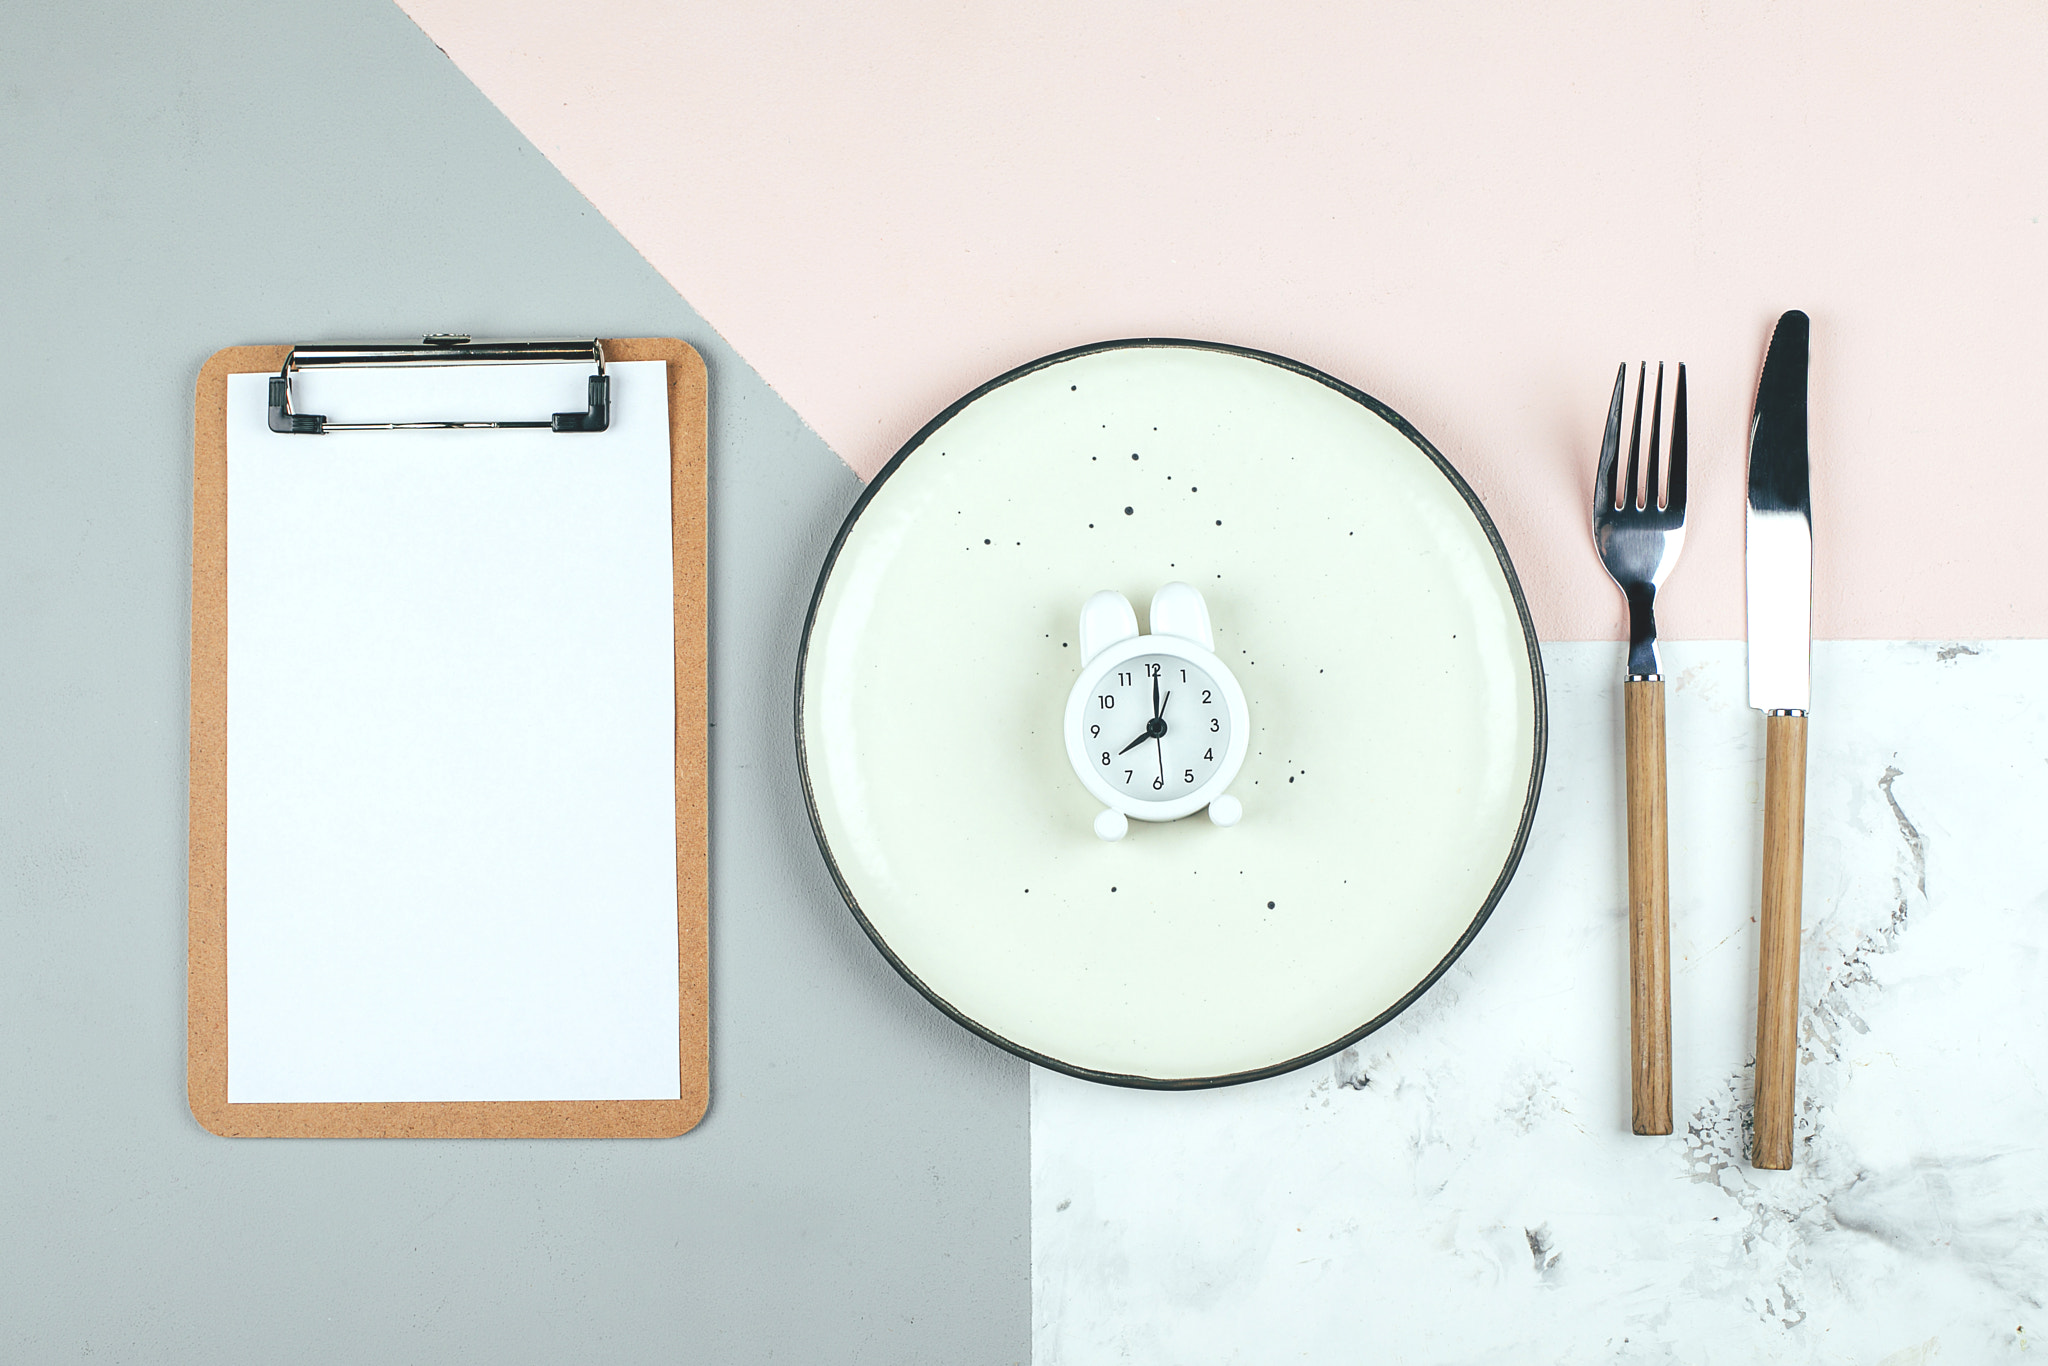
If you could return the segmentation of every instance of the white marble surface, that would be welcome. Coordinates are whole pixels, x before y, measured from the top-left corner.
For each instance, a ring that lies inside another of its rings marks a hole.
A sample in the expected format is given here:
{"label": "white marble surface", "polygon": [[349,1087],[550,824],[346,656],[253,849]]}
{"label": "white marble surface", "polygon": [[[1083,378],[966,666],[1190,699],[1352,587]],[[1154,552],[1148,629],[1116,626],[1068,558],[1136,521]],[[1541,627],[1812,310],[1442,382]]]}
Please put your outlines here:
{"label": "white marble surface", "polygon": [[1408,1014],[1338,1058],[1256,1085],[1192,1094],[1126,1092],[1035,1071],[1032,1098],[1035,1360],[1042,1366],[1103,1362],[1802,1362],[1883,1364],[2017,1361],[2048,1334],[2048,1011],[2039,992],[2048,949],[2048,642],[1826,642],[1816,647],[1809,789],[1798,1138],[1792,1172],[1760,1173],[1746,1164],[1753,1046],[1762,723],[1746,706],[1740,643],[1668,646],[1676,1135],[1649,1139],[1628,1133],[1619,647],[1547,646],[1552,748],[1541,812],[1517,881],[1469,952]]}

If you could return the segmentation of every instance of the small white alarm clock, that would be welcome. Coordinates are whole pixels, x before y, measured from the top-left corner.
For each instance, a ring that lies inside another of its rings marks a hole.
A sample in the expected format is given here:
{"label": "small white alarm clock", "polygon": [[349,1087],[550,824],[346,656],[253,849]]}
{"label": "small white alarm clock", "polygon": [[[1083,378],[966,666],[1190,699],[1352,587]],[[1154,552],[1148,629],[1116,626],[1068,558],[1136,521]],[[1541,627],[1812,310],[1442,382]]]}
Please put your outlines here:
{"label": "small white alarm clock", "polygon": [[1214,824],[1231,827],[1242,817],[1241,803],[1224,791],[1241,769],[1251,735],[1246,701],[1237,680],[1215,652],[1209,612],[1200,591],[1184,583],[1168,583],[1156,592],[1148,612],[1151,635],[1141,635],[1131,602],[1115,590],[1096,593],[1083,606],[1078,628],[1083,669],[1068,698],[1063,727],[1069,758],[1082,783],[1106,808],[1094,821],[1095,834],[1110,842],[1127,834],[1129,818],[1158,822],[1176,820],[1206,807]]}

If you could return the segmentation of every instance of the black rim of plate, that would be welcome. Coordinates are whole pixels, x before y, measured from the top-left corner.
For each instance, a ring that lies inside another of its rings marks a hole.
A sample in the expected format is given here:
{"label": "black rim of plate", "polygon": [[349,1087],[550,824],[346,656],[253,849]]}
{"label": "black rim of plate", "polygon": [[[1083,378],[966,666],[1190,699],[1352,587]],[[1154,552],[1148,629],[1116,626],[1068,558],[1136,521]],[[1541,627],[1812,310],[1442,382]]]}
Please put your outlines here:
{"label": "black rim of plate", "polygon": [[[1479,498],[1453,466],[1406,419],[1370,395],[1305,364],[1278,355],[1229,344],[1173,338],[1133,338],[1094,343],[1053,353],[1011,370],[979,386],[943,410],[911,437],[865,488],[844,521],[824,561],[806,614],[795,674],[795,736],[799,771],[811,827],[836,887],[864,932],[890,965],[931,1004],[962,1027],[1006,1051],[1047,1069],[1098,1083],[1153,1090],[1192,1090],[1245,1083],[1288,1073],[1340,1052],[1392,1021],[1427,992],[1468,948],[1503,896],[1523,855],[1538,804],[1547,753],[1547,699],[1539,643],[1524,593],[1504,543]],[[893,474],[935,433],[969,405],[1000,388],[1037,371],[1084,356],[1116,350],[1141,348],[1200,350],[1251,359],[1309,378],[1349,398],[1385,421],[1428,458],[1463,499],[1492,547],[1516,608],[1528,654],[1534,706],[1533,751],[1529,785],[1515,837],[1496,881],[1459,939],[1426,976],[1389,1008],[1332,1042],[1292,1058],[1255,1069],[1208,1077],[1158,1078],[1101,1071],[1073,1064],[1018,1044],[963,1013],[929,986],[898,956],[866,916],[838,864],[822,824],[810,776],[804,730],[804,685],[809,649],[823,595],[845,543],[865,509]]]}

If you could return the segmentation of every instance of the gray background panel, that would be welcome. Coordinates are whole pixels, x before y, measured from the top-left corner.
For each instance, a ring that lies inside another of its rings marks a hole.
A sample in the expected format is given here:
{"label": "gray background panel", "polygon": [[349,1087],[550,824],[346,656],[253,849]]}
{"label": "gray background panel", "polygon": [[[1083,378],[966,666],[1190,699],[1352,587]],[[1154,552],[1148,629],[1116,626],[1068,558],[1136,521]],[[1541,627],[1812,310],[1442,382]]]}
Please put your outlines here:
{"label": "gray background panel", "polygon": [[[1023,1066],[953,1028],[886,969],[833,892],[802,812],[789,722],[796,636],[825,547],[859,488],[843,465],[397,9],[376,0],[293,6],[243,3],[11,7],[0,56],[0,631],[0,1328],[0,1359],[30,1361],[1024,1361],[1029,1355],[1027,1075]],[[680,335],[704,352],[711,375],[713,590],[713,1098],[707,1121],[689,1137],[663,1142],[225,1141],[199,1130],[184,1100],[185,781],[192,383],[204,358],[222,345],[409,333]]]}

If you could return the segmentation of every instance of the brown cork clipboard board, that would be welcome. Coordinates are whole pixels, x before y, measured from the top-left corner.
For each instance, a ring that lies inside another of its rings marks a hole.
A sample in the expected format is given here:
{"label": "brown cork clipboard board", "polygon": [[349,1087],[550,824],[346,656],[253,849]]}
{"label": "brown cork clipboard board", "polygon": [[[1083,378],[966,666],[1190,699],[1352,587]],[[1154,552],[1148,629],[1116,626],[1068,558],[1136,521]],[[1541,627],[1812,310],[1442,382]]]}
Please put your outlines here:
{"label": "brown cork clipboard board", "polygon": [[188,990],[188,1100],[195,1119],[213,1134],[230,1137],[523,1138],[649,1138],[680,1136],[701,1121],[709,1101],[708,601],[706,443],[707,372],[697,351],[678,339],[642,338],[603,341],[606,362],[666,361],[670,424],[675,649],[676,849],[678,879],[680,1098],[666,1100],[437,1102],[228,1103],[227,781],[227,387],[230,373],[279,372],[290,346],[235,346],[215,353],[199,372],[195,403],[189,817]]}

